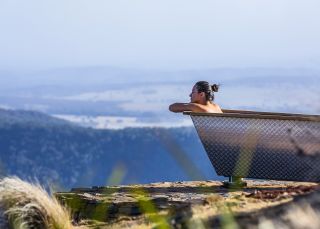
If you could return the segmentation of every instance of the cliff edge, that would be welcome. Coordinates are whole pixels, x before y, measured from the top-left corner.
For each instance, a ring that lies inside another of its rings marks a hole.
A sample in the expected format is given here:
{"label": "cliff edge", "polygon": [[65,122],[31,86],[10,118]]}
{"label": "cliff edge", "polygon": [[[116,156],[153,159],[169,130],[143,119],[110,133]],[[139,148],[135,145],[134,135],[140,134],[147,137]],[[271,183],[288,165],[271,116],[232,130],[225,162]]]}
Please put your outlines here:
{"label": "cliff edge", "polygon": [[59,201],[71,209],[74,225],[96,228],[226,228],[274,228],[320,228],[320,193],[319,186],[314,183],[248,180],[246,188],[225,188],[220,181],[169,182],[155,183],[143,185],[109,186],[105,187],[75,188],[68,192],[55,193]]}

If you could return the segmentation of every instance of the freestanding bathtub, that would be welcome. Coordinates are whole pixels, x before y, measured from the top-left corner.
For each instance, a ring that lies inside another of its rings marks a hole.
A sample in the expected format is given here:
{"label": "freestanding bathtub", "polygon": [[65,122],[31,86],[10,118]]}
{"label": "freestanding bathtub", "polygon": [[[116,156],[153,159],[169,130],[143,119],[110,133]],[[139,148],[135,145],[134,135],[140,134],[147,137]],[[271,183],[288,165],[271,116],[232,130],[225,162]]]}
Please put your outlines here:
{"label": "freestanding bathtub", "polygon": [[184,112],[185,115],[190,115],[202,143],[212,164],[218,175],[229,177],[238,177],[264,179],[295,181],[301,181],[320,182],[320,115],[310,115],[279,113],[246,111],[236,110],[223,110],[223,114],[209,113],[202,113]]}

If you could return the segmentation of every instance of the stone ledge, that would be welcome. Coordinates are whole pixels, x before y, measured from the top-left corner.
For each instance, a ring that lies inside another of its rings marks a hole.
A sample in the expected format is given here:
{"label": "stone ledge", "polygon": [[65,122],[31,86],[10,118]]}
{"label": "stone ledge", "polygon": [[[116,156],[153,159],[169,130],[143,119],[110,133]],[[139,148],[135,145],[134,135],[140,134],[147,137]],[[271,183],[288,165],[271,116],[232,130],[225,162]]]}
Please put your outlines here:
{"label": "stone ledge", "polygon": [[[214,224],[221,225],[218,219],[225,213],[225,209],[235,217],[250,219],[246,214],[252,215],[253,212],[257,214],[264,209],[268,209],[277,206],[292,202],[296,196],[304,196],[313,192],[317,193],[318,185],[314,183],[288,182],[278,181],[257,181],[247,180],[248,186],[242,189],[232,190],[223,187],[221,182],[213,181],[173,182],[166,182],[141,185],[109,186],[103,187],[81,188],[73,188],[71,192],[57,193],[55,194],[60,201],[71,208],[75,224],[84,224],[88,226],[91,223],[102,225],[101,228],[120,228],[124,226],[129,227],[134,227],[138,225],[143,225],[147,228],[152,227],[157,223],[150,221],[150,216],[155,215],[166,219],[170,225],[182,225],[188,222],[192,219],[197,220],[211,227]],[[152,209],[146,210],[144,206],[150,205]],[[130,226],[126,224],[130,221]]]}

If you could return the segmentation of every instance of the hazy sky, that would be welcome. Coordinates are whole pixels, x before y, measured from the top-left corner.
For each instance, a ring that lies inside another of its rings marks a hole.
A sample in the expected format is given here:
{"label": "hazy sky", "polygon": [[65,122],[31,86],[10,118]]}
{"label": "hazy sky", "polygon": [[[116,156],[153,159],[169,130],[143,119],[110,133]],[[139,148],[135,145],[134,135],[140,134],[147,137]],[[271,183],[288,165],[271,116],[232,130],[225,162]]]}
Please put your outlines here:
{"label": "hazy sky", "polygon": [[320,12],[320,0],[314,0],[197,0],[62,0],[0,0],[0,69],[39,68],[46,68],[70,66],[109,66],[168,69],[231,67],[304,67],[316,68],[320,63]]}

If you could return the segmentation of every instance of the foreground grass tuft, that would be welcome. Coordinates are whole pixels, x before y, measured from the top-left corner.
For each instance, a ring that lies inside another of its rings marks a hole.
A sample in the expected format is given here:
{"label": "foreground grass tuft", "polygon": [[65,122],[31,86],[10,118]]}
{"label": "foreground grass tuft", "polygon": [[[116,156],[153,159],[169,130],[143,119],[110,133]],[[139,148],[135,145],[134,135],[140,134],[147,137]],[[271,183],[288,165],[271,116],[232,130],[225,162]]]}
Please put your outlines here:
{"label": "foreground grass tuft", "polygon": [[7,177],[0,180],[0,208],[2,212],[2,222],[0,221],[3,225],[1,227],[5,226],[12,229],[36,228],[57,229],[71,229],[73,228],[68,210],[61,206],[55,198],[51,196],[38,184],[34,184],[26,182],[16,177]]}

